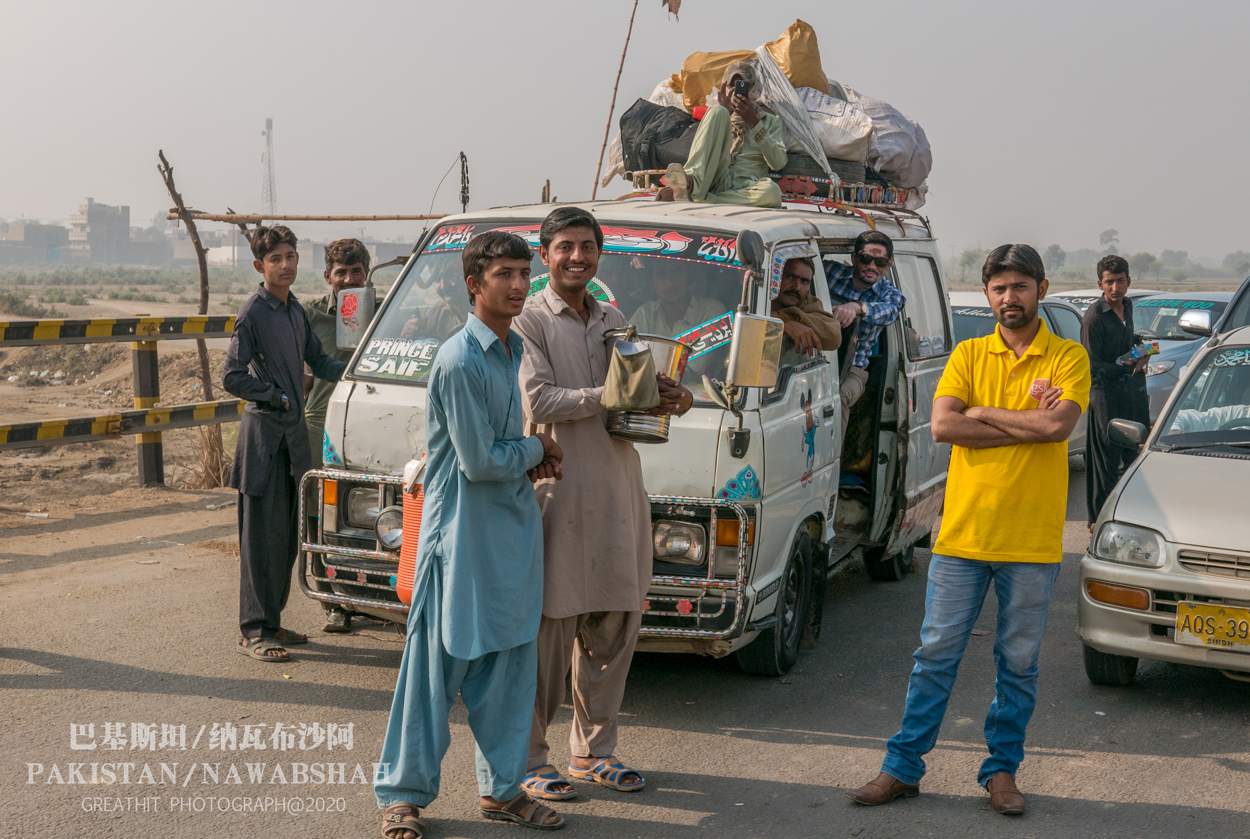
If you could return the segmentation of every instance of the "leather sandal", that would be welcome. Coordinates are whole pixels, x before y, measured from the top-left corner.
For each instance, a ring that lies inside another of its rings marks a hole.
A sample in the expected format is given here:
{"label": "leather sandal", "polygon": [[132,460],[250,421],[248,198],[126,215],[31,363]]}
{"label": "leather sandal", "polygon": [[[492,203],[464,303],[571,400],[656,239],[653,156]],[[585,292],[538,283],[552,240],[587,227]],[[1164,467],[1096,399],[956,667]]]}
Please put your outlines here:
{"label": "leather sandal", "polygon": [[[273,638],[256,637],[254,638],[239,638],[235,648],[237,652],[251,657],[257,660],[269,662],[290,662],[290,655],[284,647]],[[277,653],[271,656],[269,652]]]}
{"label": "leather sandal", "polygon": [[410,803],[404,802],[399,802],[389,806],[384,810],[381,830],[382,836],[386,839],[401,839],[404,831],[412,832],[416,834],[417,839],[422,839],[424,824],[418,817],[420,808]]}
{"label": "leather sandal", "polygon": [[[481,814],[488,820],[510,821],[526,827],[543,830],[556,830],[564,827],[566,823],[564,818],[556,814],[554,810],[531,799],[525,792],[521,793],[508,802],[497,807],[480,807]],[[557,815],[557,821],[550,823],[546,821],[550,815]]]}

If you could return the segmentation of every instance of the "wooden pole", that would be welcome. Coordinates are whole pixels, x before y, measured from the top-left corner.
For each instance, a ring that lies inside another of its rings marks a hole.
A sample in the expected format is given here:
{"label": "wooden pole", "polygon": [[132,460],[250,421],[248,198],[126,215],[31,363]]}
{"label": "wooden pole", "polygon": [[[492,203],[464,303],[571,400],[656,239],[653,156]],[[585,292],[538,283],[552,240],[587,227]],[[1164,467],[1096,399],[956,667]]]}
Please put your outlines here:
{"label": "wooden pole", "polygon": [[[194,219],[197,214],[187,208],[175,185],[172,167],[160,149],[158,169],[175,205],[169,217],[184,223],[195,250],[199,269],[200,287],[198,314],[207,315],[209,289],[206,251],[199,237]],[[225,485],[226,469],[220,426],[214,424],[205,436],[205,482],[209,488]],[[206,344],[203,339],[197,339],[196,343],[199,362],[204,401],[214,401],[210,363]],[[161,462],[158,437],[157,463]],[[151,356],[155,358],[155,347],[153,343]],[[141,484],[143,479],[141,462]],[[138,380],[136,371],[136,389]]]}
{"label": "wooden pole", "polygon": [[613,89],[605,133],[596,169],[591,199],[595,200],[604,156],[608,142],[619,82],[622,73],[629,41],[632,34],[632,28],[639,0],[634,0],[633,10],[632,10],[624,46]]}

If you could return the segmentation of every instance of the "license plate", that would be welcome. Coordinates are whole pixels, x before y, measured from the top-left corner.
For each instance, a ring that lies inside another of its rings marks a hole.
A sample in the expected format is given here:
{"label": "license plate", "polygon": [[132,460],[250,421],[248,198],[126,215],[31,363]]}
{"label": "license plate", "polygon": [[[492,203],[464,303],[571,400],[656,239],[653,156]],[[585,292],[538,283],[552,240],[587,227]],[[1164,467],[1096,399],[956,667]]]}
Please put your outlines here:
{"label": "license plate", "polygon": [[1178,643],[1239,651],[1250,651],[1250,609],[1183,602],[1178,604],[1175,639]]}

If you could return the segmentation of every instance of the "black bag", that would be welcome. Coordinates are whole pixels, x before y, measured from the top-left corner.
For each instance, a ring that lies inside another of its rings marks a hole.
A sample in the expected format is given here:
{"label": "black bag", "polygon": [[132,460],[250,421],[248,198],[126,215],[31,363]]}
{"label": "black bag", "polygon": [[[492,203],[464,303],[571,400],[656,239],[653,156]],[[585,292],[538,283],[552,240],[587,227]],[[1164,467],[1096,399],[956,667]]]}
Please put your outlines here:
{"label": "black bag", "polygon": [[625,171],[629,172],[645,170],[662,170],[672,163],[684,164],[689,155],[699,121],[682,109],[662,106],[640,98],[622,115],[619,122]]}

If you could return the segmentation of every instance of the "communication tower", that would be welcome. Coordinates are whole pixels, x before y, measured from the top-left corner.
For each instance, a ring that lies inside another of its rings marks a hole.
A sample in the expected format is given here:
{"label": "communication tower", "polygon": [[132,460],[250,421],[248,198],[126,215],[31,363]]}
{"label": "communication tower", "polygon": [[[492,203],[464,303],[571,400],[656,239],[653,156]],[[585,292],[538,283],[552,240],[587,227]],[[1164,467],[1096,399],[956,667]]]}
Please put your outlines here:
{"label": "communication tower", "polygon": [[273,118],[267,118],[262,135],[265,139],[265,150],[262,155],[263,180],[262,185],[262,211],[267,214],[272,215],[276,213],[276,180],[274,160],[273,131]]}

